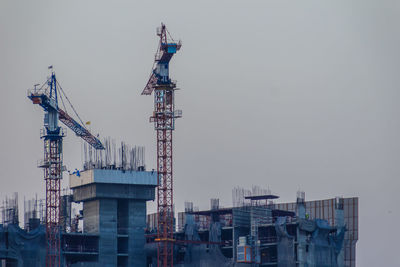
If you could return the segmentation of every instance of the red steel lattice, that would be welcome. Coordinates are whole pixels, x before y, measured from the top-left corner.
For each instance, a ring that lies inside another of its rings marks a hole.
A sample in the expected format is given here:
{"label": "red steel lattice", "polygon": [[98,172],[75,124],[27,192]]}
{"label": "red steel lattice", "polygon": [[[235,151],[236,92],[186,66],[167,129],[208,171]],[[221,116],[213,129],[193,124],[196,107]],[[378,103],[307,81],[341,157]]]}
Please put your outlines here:
{"label": "red steel lattice", "polygon": [[174,126],[174,104],[173,102],[174,88],[170,86],[160,86],[155,89],[155,111],[152,120],[154,121],[157,134],[157,159],[158,181],[157,193],[158,223],[158,266],[160,267],[173,266],[173,248],[174,244],[173,233],[173,223],[174,219],[173,202],[173,164],[172,133]]}
{"label": "red steel lattice", "polygon": [[46,267],[51,267],[60,266],[61,262],[60,233],[59,223],[60,219],[60,184],[62,177],[62,136],[50,137],[46,135],[44,142],[44,177],[46,184],[46,238],[47,244],[46,263]]}

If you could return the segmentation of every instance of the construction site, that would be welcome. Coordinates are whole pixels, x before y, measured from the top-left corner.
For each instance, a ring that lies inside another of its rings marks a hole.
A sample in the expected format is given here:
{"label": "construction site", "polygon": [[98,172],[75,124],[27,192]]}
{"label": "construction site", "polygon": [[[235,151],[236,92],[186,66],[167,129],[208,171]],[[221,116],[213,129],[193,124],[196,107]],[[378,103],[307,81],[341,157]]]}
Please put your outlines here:
{"label": "construction site", "polygon": [[[232,202],[230,206],[221,206],[218,198],[204,199],[204,203],[209,202],[209,209],[200,209],[192,202],[184,202],[185,210],[175,210],[174,193],[173,165],[180,163],[173,161],[173,134],[177,119],[182,117],[182,111],[175,108],[175,93],[178,83],[169,76],[170,60],[181,49],[182,43],[172,38],[165,25],[161,24],[157,31],[159,43],[150,77],[141,94],[154,97],[154,108],[149,121],[154,124],[156,151],[146,151],[156,155],[156,169],[147,169],[145,159],[145,148],[116,141],[112,138],[101,138],[93,133],[81,119],[57,79],[53,66],[49,66],[50,76],[41,84],[37,84],[28,90],[28,98],[35,106],[35,113],[44,112],[44,122],[40,137],[43,143],[43,159],[38,161],[38,167],[43,169],[43,177],[34,177],[39,181],[43,178],[46,195],[23,200],[23,209],[18,204],[21,197],[16,193],[0,201],[0,267],[68,267],[121,266],[165,267],[178,266],[196,267],[219,266],[336,267],[355,267],[358,236],[358,197],[336,197],[340,192],[319,200],[307,200],[305,191],[293,192],[293,202],[281,202],[279,194],[261,186],[249,184],[247,188],[237,187],[226,178],[226,187],[232,188]],[[63,163],[63,140],[67,132],[63,125],[83,141],[84,158],[81,166],[68,172]],[[149,201],[157,201],[157,211],[151,214],[146,207]],[[68,188],[60,188],[62,178],[68,179]],[[67,105],[71,111],[67,112]]]}

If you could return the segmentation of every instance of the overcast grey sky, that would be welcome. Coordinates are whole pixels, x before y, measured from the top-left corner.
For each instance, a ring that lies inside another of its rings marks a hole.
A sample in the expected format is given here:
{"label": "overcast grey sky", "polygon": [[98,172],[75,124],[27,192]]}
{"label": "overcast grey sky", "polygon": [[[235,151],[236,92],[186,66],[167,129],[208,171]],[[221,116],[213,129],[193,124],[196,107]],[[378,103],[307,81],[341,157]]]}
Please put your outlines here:
{"label": "overcast grey sky", "polygon": [[[360,197],[360,239],[357,246],[357,266],[399,266],[398,248],[399,196],[400,154],[399,87],[400,1],[170,1],[35,1],[0,0],[0,25],[1,137],[0,142],[1,194],[17,191],[28,197],[44,192],[43,172],[35,167],[43,152],[39,131],[43,123],[43,111],[26,99],[26,90],[36,83],[42,83],[48,75],[47,66],[54,65],[59,81],[83,119],[92,121],[93,132],[146,147],[148,168],[155,168],[155,133],[148,119],[152,111],[153,98],[140,95],[149,75],[158,40],[154,29],[164,21],[172,35],[183,42],[182,50],[171,61],[171,75],[182,89],[176,95],[177,107],[183,109],[184,118],[178,121],[174,137],[175,202],[178,210],[182,210],[184,201],[189,200],[201,208],[209,208],[209,198],[219,197],[222,205],[231,206],[231,189],[237,185],[249,188],[253,185],[268,186],[285,201],[294,201],[297,189],[305,190],[307,200],[337,197]],[[64,160],[69,169],[79,168],[81,164],[81,141],[70,130],[64,142]]]}

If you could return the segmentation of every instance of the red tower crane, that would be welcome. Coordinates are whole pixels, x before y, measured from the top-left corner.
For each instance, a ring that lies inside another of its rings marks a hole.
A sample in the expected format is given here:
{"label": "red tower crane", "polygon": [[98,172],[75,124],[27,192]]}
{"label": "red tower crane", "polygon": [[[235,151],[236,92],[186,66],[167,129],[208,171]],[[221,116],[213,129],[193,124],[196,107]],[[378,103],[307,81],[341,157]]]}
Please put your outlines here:
{"label": "red tower crane", "polygon": [[[41,132],[41,138],[44,139],[44,158],[39,165],[44,171],[44,177],[46,184],[46,240],[47,244],[46,249],[46,267],[57,267],[61,266],[61,255],[60,202],[60,186],[63,168],[62,140],[65,135],[64,131],[58,124],[59,120],[76,133],[76,135],[82,138],[96,149],[104,149],[102,143],[86,129],[83,125],[74,120],[68,113],[60,108],[58,104],[58,96],[59,94],[63,104],[64,102],[60,93],[63,93],[67,101],[69,101],[56,79],[55,73],[52,71],[51,75],[43,85],[38,88],[36,84],[34,89],[28,91],[28,98],[32,100],[33,104],[38,104],[45,110],[44,123],[44,128]],[[79,118],[71,104],[69,103],[77,116]]]}
{"label": "red tower crane", "polygon": [[173,255],[174,239],[173,234],[174,230],[173,189],[173,137],[172,133],[175,128],[175,119],[182,116],[182,110],[175,110],[174,95],[176,88],[176,83],[169,78],[169,63],[172,57],[181,47],[181,42],[175,42],[169,34],[164,23],[157,30],[157,34],[160,38],[158,49],[156,53],[152,72],[149,79],[141,95],[151,95],[154,90],[154,109],[153,114],[150,118],[150,122],[153,122],[156,131],[157,143],[157,166],[158,176],[157,199],[157,219],[158,217],[157,232],[158,249],[157,258],[157,267],[173,267]]}

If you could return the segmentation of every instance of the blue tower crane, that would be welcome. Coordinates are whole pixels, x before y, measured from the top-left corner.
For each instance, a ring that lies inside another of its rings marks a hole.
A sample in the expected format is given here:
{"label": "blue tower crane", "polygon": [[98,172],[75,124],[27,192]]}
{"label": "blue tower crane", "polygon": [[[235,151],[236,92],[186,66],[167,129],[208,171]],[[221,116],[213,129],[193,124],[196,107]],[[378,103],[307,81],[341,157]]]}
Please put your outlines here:
{"label": "blue tower crane", "polygon": [[[63,130],[58,123],[59,120],[76,133],[76,135],[82,138],[96,149],[104,149],[102,143],[87,130],[84,126],[80,124],[59,107],[58,103],[59,93],[62,92],[76,114],[75,110],[63,91],[56,78],[55,72],[53,70],[51,75],[45,83],[38,89],[36,84],[33,90],[28,91],[28,98],[32,100],[33,104],[38,104],[45,110],[44,123],[44,128],[41,132],[41,137],[44,141],[44,158],[39,167],[44,168],[44,177],[46,184],[46,240],[47,244],[46,249],[46,267],[57,267],[61,266],[61,256],[60,215],[60,184],[62,177],[62,140],[65,135]],[[51,65],[48,69],[52,69]]]}

